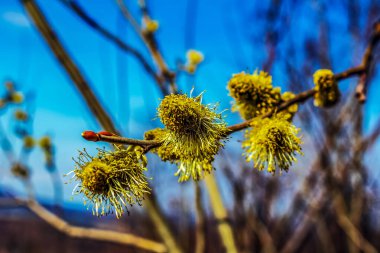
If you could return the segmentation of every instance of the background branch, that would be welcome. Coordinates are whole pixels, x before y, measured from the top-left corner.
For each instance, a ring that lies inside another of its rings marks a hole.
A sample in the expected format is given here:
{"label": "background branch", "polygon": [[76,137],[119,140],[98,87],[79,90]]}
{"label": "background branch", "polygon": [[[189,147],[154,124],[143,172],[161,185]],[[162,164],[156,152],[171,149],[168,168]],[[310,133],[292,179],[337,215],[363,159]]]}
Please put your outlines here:
{"label": "background branch", "polygon": [[147,239],[134,235],[128,233],[124,233],[107,230],[80,227],[71,225],[33,200],[27,201],[18,199],[16,200],[5,200],[1,199],[0,204],[3,205],[10,206],[15,205],[19,206],[19,205],[28,207],[33,213],[46,222],[54,228],[70,237],[95,240],[104,241],[122,244],[152,252],[158,252],[160,253],[167,252],[167,249],[164,244]]}
{"label": "background branch", "polygon": [[96,31],[105,38],[112,42],[116,45],[123,51],[132,55],[136,57],[136,58],[141,64],[149,75],[154,78],[156,82],[164,95],[168,94],[168,92],[164,85],[162,78],[157,75],[155,71],[141,53],[136,49],[126,43],[121,39],[112,33],[102,26],[94,19],[89,16],[85,11],[78,3],[71,0],[58,0],[63,4],[81,19],[83,22]]}

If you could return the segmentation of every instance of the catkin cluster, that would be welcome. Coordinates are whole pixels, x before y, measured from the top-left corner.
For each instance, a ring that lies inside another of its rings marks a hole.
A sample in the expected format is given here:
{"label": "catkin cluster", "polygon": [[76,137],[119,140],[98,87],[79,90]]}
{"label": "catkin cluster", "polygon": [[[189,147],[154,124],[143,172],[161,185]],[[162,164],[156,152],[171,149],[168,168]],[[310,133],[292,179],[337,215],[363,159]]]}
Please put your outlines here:
{"label": "catkin cluster", "polygon": [[320,69],[315,72],[313,76],[315,87],[316,92],[314,98],[314,105],[320,107],[330,107],[335,105],[339,101],[340,97],[340,93],[337,82],[334,77],[334,73],[330,70],[326,69]]}
{"label": "catkin cluster", "polygon": [[[272,82],[272,77],[267,73],[263,71],[258,72],[256,70],[253,74],[249,74],[242,72],[233,76],[228,83],[227,88],[231,97],[235,100],[231,111],[238,111],[243,119],[248,120],[258,116],[263,115],[274,110],[276,108],[282,103],[294,97],[294,94],[290,92],[281,93],[281,89],[278,87],[273,87]],[[294,104],[281,113],[285,115],[290,120],[298,110],[298,105]]]}
{"label": "catkin cluster", "polygon": [[[243,118],[249,121],[249,126],[244,135],[242,145],[247,162],[253,161],[254,167],[261,171],[265,169],[273,175],[278,170],[287,172],[292,164],[297,161],[297,155],[302,155],[300,130],[292,124],[293,117],[298,110],[297,97],[291,92],[281,93],[280,87],[273,87],[272,78],[268,73],[255,71],[252,75],[244,72],[234,75],[229,81],[227,86],[230,96],[234,98],[233,111],[238,111]],[[216,113],[216,106],[202,104],[203,93],[196,97],[190,97],[185,94],[169,94],[162,100],[157,110],[157,114],[165,128],[158,128],[147,131],[144,136],[145,140],[157,141],[160,145],[151,147],[150,151],[157,154],[163,161],[167,161],[177,165],[178,169],[175,174],[180,182],[191,179],[198,180],[213,169],[212,162],[228,135],[229,131],[220,113]],[[76,193],[83,193],[91,204],[94,214],[104,215],[114,211],[119,218],[127,205],[141,202],[145,194],[150,191],[144,171],[147,163],[142,147],[130,147],[126,149],[119,149],[114,152],[108,152],[101,149],[95,157],[90,156],[86,151],[80,153],[74,173],[74,178],[79,181]],[[339,99],[340,95],[334,75],[330,70],[318,70],[314,75],[315,91],[314,102],[316,106],[333,106]],[[188,60],[187,65],[192,67],[187,71],[193,72],[198,64],[203,61],[203,54],[194,50],[190,50],[187,55]],[[32,140],[25,139],[25,146],[32,146]],[[279,105],[291,101],[291,105],[284,108]]]}
{"label": "catkin cluster", "polygon": [[140,147],[133,147],[131,146],[127,149],[122,149],[111,152],[100,149],[95,157],[90,156],[86,151],[80,152],[79,156],[76,161],[76,167],[73,172],[74,179],[79,182],[74,192],[78,194],[83,193],[87,199],[85,203],[91,205],[94,215],[100,216],[115,212],[117,218],[123,214],[128,205],[132,205],[136,203],[141,204],[145,194],[149,193],[150,189],[148,185],[147,178],[144,173],[147,163]]}
{"label": "catkin cluster", "polygon": [[293,162],[297,161],[296,154],[302,154],[301,147],[301,140],[298,134],[300,130],[298,129],[283,116],[279,115],[276,115],[270,118],[260,119],[252,122],[252,128],[245,132],[245,139],[242,144],[245,151],[246,160],[249,161],[253,160],[255,168],[262,171],[265,167],[270,173],[274,174],[277,166],[282,171],[287,171]]}
{"label": "catkin cluster", "polygon": [[0,97],[0,109],[4,108],[6,105],[11,104],[19,104],[23,102],[24,98],[23,94],[22,93],[17,91],[13,82],[9,81],[5,82],[6,93],[5,94],[3,97]]}
{"label": "catkin cluster", "polygon": [[178,170],[176,174],[179,178],[180,182],[185,181],[191,178],[198,180],[203,177],[203,172],[210,172],[212,169],[212,162],[219,149],[223,146],[222,140],[226,137],[227,130],[226,125],[222,118],[221,114],[216,113],[216,106],[204,105],[201,103],[202,95],[193,98],[183,94],[172,94],[167,96],[162,100],[158,110],[158,115],[165,127],[165,129],[148,132],[146,136],[164,142],[155,151],[164,161],[166,160],[178,165]]}
{"label": "catkin cluster", "polygon": [[272,86],[272,77],[268,73],[261,71],[258,74],[256,70],[253,74],[248,74],[244,72],[234,75],[229,81],[227,86],[230,96],[234,98],[235,102],[232,109],[234,111],[238,111],[243,119],[247,120],[266,113],[276,107],[281,101],[280,88]]}

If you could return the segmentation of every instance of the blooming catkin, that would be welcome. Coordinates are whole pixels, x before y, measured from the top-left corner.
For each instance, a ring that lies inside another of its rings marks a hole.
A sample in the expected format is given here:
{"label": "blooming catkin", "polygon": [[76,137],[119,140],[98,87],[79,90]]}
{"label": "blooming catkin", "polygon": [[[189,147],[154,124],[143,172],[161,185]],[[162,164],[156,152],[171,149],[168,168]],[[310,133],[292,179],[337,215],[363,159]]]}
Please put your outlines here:
{"label": "blooming catkin", "polygon": [[199,51],[192,49],[190,50],[188,50],[186,56],[187,56],[187,60],[189,64],[192,64],[197,65],[201,63],[204,59],[204,58],[203,54]]}
{"label": "blooming catkin", "polygon": [[247,120],[260,115],[267,113],[280,104],[281,100],[280,89],[279,87],[274,88],[272,85],[272,77],[267,73],[261,70],[258,74],[256,70],[253,74],[248,74],[244,72],[234,75],[229,81],[227,87],[229,91],[229,95],[235,99],[235,103],[232,109],[233,111],[237,111],[241,114],[242,118]]}
{"label": "blooming catkin", "polygon": [[146,167],[146,159],[142,152],[142,148],[131,146],[127,149],[122,149],[111,152],[100,149],[95,157],[90,156],[86,151],[80,152],[78,159],[75,161],[77,166],[73,171],[75,180],[79,182],[74,191],[75,195],[83,193],[85,197],[90,203],[84,202],[92,206],[93,215],[101,216],[115,212],[117,219],[124,213],[124,207],[128,212],[127,205],[132,205],[136,203],[141,204],[145,194],[150,192],[146,176],[144,174]]}
{"label": "blooming catkin", "polygon": [[186,55],[187,61],[186,66],[186,70],[191,74],[193,74],[196,70],[198,66],[204,59],[204,55],[199,51],[192,49],[191,49],[187,51]]}
{"label": "blooming catkin", "polygon": [[293,125],[282,115],[276,115],[271,118],[266,118],[254,121],[252,125],[252,129],[246,131],[245,135],[245,139],[242,144],[242,145],[245,150],[244,156],[245,154],[247,161],[253,160],[255,166],[259,171],[267,167],[268,172],[274,174],[277,166],[281,170],[288,171],[289,168],[296,159],[296,153],[302,154],[301,149],[301,139],[297,135],[300,130]]}
{"label": "blooming catkin", "polygon": [[220,147],[224,146],[221,140],[226,137],[227,129],[221,115],[215,112],[216,107],[201,104],[202,94],[194,98],[179,94],[172,94],[167,96],[162,100],[158,110],[158,115],[165,127],[165,131],[160,138],[164,142],[157,152],[163,160],[169,160],[178,165],[178,170],[175,175],[179,176],[179,182],[188,180],[191,176],[195,180],[201,179],[204,172],[209,172],[213,169],[211,164]]}
{"label": "blooming catkin", "polygon": [[27,150],[31,150],[35,145],[35,141],[33,137],[28,135],[27,134],[24,138],[23,136],[23,148],[25,148]]}
{"label": "blooming catkin", "polygon": [[159,22],[157,20],[147,19],[145,21],[145,31],[147,31],[149,33],[153,33],[157,31],[159,27]]}
{"label": "blooming catkin", "polygon": [[314,96],[314,105],[320,107],[330,107],[334,105],[339,101],[340,97],[340,93],[336,79],[334,78],[334,74],[331,70],[325,69],[320,69],[315,72],[313,76],[313,80],[315,85],[316,92]]}
{"label": "blooming catkin", "polygon": [[12,165],[11,169],[11,173],[16,177],[20,178],[24,180],[28,179],[30,177],[30,173],[29,169],[25,166],[19,163],[16,163]]}
{"label": "blooming catkin", "polygon": [[14,112],[14,116],[16,120],[20,121],[24,121],[24,122],[28,120],[28,115],[25,111],[21,110],[17,110]]}
{"label": "blooming catkin", "polygon": [[[170,143],[166,145],[161,145],[151,150],[152,153],[156,153],[161,159],[163,161],[168,161],[172,163],[174,163],[180,159],[179,155],[173,152],[173,148],[171,144]],[[168,130],[161,128],[156,128],[145,132],[144,137],[147,140],[163,141],[168,131]]]}

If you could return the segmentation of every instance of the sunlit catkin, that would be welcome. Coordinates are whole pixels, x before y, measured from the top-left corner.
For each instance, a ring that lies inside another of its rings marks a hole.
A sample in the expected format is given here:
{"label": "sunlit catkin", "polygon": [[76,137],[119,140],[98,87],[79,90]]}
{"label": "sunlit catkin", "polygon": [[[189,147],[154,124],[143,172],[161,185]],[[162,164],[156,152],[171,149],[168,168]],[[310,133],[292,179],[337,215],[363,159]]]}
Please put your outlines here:
{"label": "sunlit catkin", "polygon": [[223,144],[221,140],[226,137],[227,130],[226,125],[222,118],[221,114],[215,112],[216,106],[204,105],[201,103],[202,95],[193,98],[186,95],[172,94],[167,96],[162,100],[158,110],[158,115],[166,129],[161,138],[163,142],[160,152],[169,152],[165,156],[161,155],[161,157],[167,158],[178,165],[178,170],[176,174],[179,178],[179,181],[186,181],[191,177],[195,180],[201,179],[204,172],[210,172],[212,169],[212,162],[219,149]]}
{"label": "sunlit catkin", "polygon": [[334,73],[330,70],[326,69],[320,69],[315,72],[313,76],[314,83],[316,92],[314,98],[314,105],[320,107],[330,107],[334,105],[339,101],[340,97],[340,93],[337,82],[334,77]]}
{"label": "sunlit catkin", "polygon": [[86,151],[80,152],[79,156],[76,161],[76,167],[73,172],[75,180],[79,182],[73,192],[77,194],[84,194],[86,199],[85,203],[92,207],[93,214],[99,216],[105,215],[115,212],[117,219],[123,214],[128,205],[141,204],[145,194],[149,193],[150,189],[148,185],[147,178],[144,174],[146,167],[146,159],[142,153],[141,147],[129,147],[127,150],[123,149],[110,152],[100,149],[95,157],[90,156]]}
{"label": "sunlit catkin", "polygon": [[192,49],[191,49],[187,51],[186,56],[187,60],[186,64],[186,68],[187,72],[191,74],[195,73],[196,70],[199,64],[204,61],[204,55],[199,51]]}
{"label": "sunlit catkin", "polygon": [[234,75],[229,81],[227,87],[230,96],[234,98],[235,102],[232,108],[233,111],[237,111],[241,114],[242,118],[247,120],[260,115],[267,113],[280,104],[281,101],[280,88],[272,86],[272,77],[268,73],[261,71],[259,74],[256,70],[253,74],[248,74],[244,72]]}
{"label": "sunlit catkin", "polygon": [[247,161],[253,160],[255,168],[259,170],[263,170],[266,168],[270,173],[274,174],[277,166],[281,170],[288,171],[289,167],[296,161],[296,154],[302,154],[301,149],[301,140],[298,136],[299,129],[298,129],[288,121],[284,116],[277,115],[270,118],[256,120],[252,123],[253,128],[245,132],[245,139],[242,144],[242,145],[245,150],[244,156],[245,154]]}

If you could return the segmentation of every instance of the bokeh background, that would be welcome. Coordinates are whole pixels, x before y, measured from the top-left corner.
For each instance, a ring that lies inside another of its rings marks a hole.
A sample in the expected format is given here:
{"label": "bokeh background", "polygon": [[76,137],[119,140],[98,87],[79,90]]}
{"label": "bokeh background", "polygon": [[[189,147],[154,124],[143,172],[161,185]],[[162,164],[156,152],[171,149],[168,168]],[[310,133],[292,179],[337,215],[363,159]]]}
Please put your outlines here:
{"label": "bokeh background", "polygon": [[[369,80],[366,103],[359,104],[353,94],[359,78],[353,78],[340,82],[342,99],[338,106],[327,110],[314,107],[311,100],[303,104],[293,123],[302,129],[304,154],[288,173],[272,175],[264,171],[259,172],[243,160],[241,147],[242,133],[234,133],[214,163],[215,174],[224,203],[229,213],[229,222],[233,229],[238,252],[328,252],[365,252],[380,249],[379,212],[378,184],[380,172],[379,143],[376,139],[380,128],[379,77],[377,64],[378,52],[374,49],[374,62]],[[152,18],[159,21],[159,28],[155,35],[161,51],[171,70],[177,70],[177,81],[180,91],[189,94],[194,87],[193,95],[205,91],[204,98],[205,103],[219,103],[219,109],[229,124],[241,122],[239,115],[230,111],[232,99],[225,86],[233,74],[243,71],[250,72],[263,69],[272,75],[274,85],[297,93],[313,87],[312,75],[317,69],[328,68],[337,73],[360,64],[375,23],[380,16],[380,2],[373,0],[300,1],[296,0],[249,1],[149,0],[147,4]],[[131,207],[129,215],[118,220],[113,217],[95,218],[83,204],[82,196],[72,196],[73,183],[65,175],[75,167],[72,159],[78,156],[78,150],[85,148],[90,152],[107,145],[87,142],[79,135],[85,130],[101,131],[100,127],[81,97],[28,16],[21,1],[2,0],[0,6],[0,80],[14,82],[16,88],[24,94],[25,100],[22,105],[13,105],[0,110],[0,139],[4,153],[0,152],[0,194],[4,199],[25,198],[28,194],[23,183],[11,173],[12,163],[6,153],[10,143],[17,157],[22,158],[22,141],[19,137],[13,111],[21,108],[28,112],[32,120],[27,127],[35,137],[49,136],[54,144],[55,164],[59,179],[53,180],[46,168],[43,153],[33,149],[25,162],[31,172],[31,181],[37,201],[72,224],[129,232],[160,241],[143,207]],[[61,41],[104,106],[122,135],[142,139],[145,131],[162,125],[155,114],[162,94],[155,82],[136,59],[102,36],[80,19],[64,0],[39,1],[38,4]],[[102,250],[108,252],[140,252],[134,248],[91,240],[71,239],[55,230],[31,213],[28,208],[0,205],[0,252],[86,252]],[[161,162],[153,155],[149,155],[149,174],[156,199],[184,252],[193,252],[196,221],[194,182],[177,183],[174,166]],[[121,13],[115,1],[78,1],[77,4],[91,17],[109,31],[137,49],[154,65],[146,47]],[[206,219],[206,252],[224,252],[223,244],[218,237],[216,228],[218,223],[213,217],[208,194],[201,181],[202,201]],[[346,226],[339,224],[334,207],[334,191],[341,191],[347,211],[357,232],[350,236]],[[193,76],[178,70],[178,66],[186,60],[186,51],[193,48],[204,53],[205,59]],[[286,244],[301,227],[304,215],[313,217],[308,229],[292,251],[286,251]],[[124,2],[139,21],[141,16],[137,2],[128,0]],[[57,199],[55,186],[62,183],[62,196]],[[365,149],[358,145],[369,136],[371,141]],[[362,235],[373,248],[361,248],[364,239],[357,235]],[[313,202],[322,192],[325,196],[322,204]],[[5,94],[6,88],[1,84],[0,95]],[[310,214],[310,206],[320,206]],[[359,238],[358,245],[352,242]]]}

